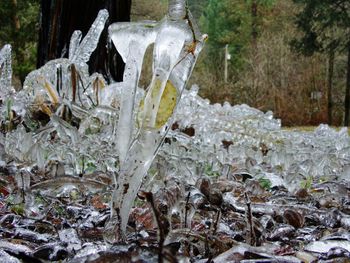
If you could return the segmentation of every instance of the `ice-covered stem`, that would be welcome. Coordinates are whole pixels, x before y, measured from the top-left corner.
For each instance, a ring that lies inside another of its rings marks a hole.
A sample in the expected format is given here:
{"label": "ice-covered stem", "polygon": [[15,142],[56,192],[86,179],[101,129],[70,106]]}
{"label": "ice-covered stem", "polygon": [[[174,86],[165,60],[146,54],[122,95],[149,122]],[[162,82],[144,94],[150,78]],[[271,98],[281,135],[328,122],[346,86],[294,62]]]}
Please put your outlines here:
{"label": "ice-covered stem", "polygon": [[123,86],[121,97],[121,109],[119,117],[116,142],[120,164],[122,164],[126,157],[126,153],[129,149],[132,137],[134,125],[134,116],[136,92],[141,72],[144,55],[148,46],[155,41],[156,37],[155,22],[138,22],[128,23],[125,22],[112,24],[109,28],[109,35],[125,63],[126,72],[124,73]]}
{"label": "ice-covered stem", "polygon": [[[134,116],[135,100],[137,90],[137,86],[139,77],[139,70],[136,63],[135,58],[130,50],[124,73],[123,90],[122,88],[120,111],[117,130],[117,138],[116,145],[119,152],[119,156],[120,166],[123,166],[130,143],[134,125],[133,120]],[[135,45],[131,44],[131,48]]]}
{"label": "ice-covered stem", "polygon": [[12,64],[11,55],[11,49],[12,51],[11,45],[7,44],[0,51],[0,101],[6,99],[4,98],[9,97],[9,95],[14,93],[14,90],[12,86],[12,69],[11,62]]}
{"label": "ice-covered stem", "polygon": [[[116,187],[113,195],[111,216],[112,220],[116,220],[114,229],[115,239],[109,237],[107,241],[114,241],[124,237],[130,210],[143,179],[151,165],[160,147],[164,137],[169,129],[174,111],[179,102],[183,90],[192,70],[197,57],[203,45],[199,30],[195,27],[184,0],[174,0],[169,2],[168,15],[157,26],[152,28],[151,34],[156,33],[153,58],[153,76],[147,92],[140,105],[139,112],[139,129],[136,137],[126,153],[125,161],[121,165]],[[148,41],[153,38],[143,34],[142,25],[138,24],[135,28],[125,26],[117,32],[121,36],[125,36],[126,41],[113,39],[119,52],[118,46],[122,49],[121,53],[126,53],[125,43],[131,43],[129,31],[132,32],[130,36],[139,35],[138,43],[142,43],[144,39]],[[132,96],[129,96],[129,107],[132,103]],[[133,89],[132,83],[124,88]],[[138,44],[139,48],[145,46]],[[140,50],[134,49],[140,54]],[[110,221],[108,227],[112,226]]]}

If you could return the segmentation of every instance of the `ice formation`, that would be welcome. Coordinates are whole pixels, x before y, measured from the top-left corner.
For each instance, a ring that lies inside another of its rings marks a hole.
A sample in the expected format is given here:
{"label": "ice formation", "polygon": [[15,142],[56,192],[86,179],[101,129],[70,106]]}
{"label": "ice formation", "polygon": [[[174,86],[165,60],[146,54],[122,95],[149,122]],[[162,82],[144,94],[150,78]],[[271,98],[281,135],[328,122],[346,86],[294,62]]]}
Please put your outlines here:
{"label": "ice formation", "polygon": [[[218,174],[232,177],[236,174],[248,174],[253,177],[263,177],[271,180],[272,185],[283,185],[292,191],[300,187],[302,182],[310,178],[317,178],[327,180],[340,178],[345,168],[350,166],[350,140],[346,127],[338,131],[326,125],[321,125],[313,132],[308,132],[285,130],[281,128],[280,120],[273,118],[272,112],[265,113],[245,105],[238,105],[232,106],[226,102],[222,105],[218,104],[211,105],[208,100],[202,99],[197,94],[199,88],[194,85],[190,91],[186,91],[175,116],[177,130],[168,133],[169,140],[163,146],[159,154],[161,158],[159,162],[166,162],[167,174],[171,173],[186,178],[197,178],[205,173],[208,166],[212,175]],[[187,128],[193,128],[194,137],[185,134]]]}
{"label": "ice formation", "polygon": [[[78,176],[99,172],[112,175],[113,182],[116,187],[113,194],[111,220],[105,229],[112,235],[106,236],[107,240],[112,241],[124,234],[131,206],[149,168],[153,164],[160,177],[176,177],[182,182],[193,184],[201,176],[224,176],[231,178],[240,175],[270,179],[272,186],[283,185],[292,191],[309,178],[349,180],[350,154],[350,141],[346,127],[338,131],[322,124],[313,132],[288,131],[281,128],[280,121],[273,118],[272,112],[263,113],[246,105],[213,104],[197,95],[198,87],[194,86],[188,91],[184,89],[206,36],[201,36],[183,0],[169,1],[168,15],[160,22],[137,22],[112,24],[109,29],[110,37],[126,64],[123,82],[108,85],[101,74],[89,75],[86,63],[95,48],[108,16],[105,10],[100,11],[90,31],[82,40],[81,32],[75,31],[72,36],[69,49],[69,58],[53,60],[27,76],[22,91],[15,93],[11,85],[11,48],[7,44],[0,52],[0,96],[1,102],[0,165],[4,166],[10,160],[18,168],[16,172],[20,178],[21,173],[41,172],[50,178],[46,181],[36,185],[37,189],[54,192],[47,188],[53,187],[67,190],[82,184],[88,191],[106,186],[100,182],[85,179]],[[145,49],[154,43],[152,80],[146,92],[138,87]]]}
{"label": "ice formation", "polygon": [[97,46],[99,39],[109,15],[107,10],[101,10],[90,29],[85,37],[81,40],[82,35],[80,31],[75,31],[71,38],[69,49],[69,58],[52,60],[39,69],[30,73],[25,80],[23,89],[18,95],[20,102],[25,106],[34,102],[42,101],[51,103],[57,106],[57,104],[74,103],[86,108],[90,108],[98,104],[98,96],[106,82],[101,75],[96,73],[91,76],[88,73],[88,67],[86,63]]}
{"label": "ice formation", "polygon": [[69,49],[69,60],[76,64],[83,63],[87,63],[89,60],[92,53],[96,48],[101,34],[104,28],[109,15],[107,10],[104,9],[99,11],[98,15],[90,29],[87,34],[81,42],[82,33],[79,30],[74,32],[71,38]]}
{"label": "ice formation", "polygon": [[0,51],[0,101],[1,101],[5,98],[10,96],[14,91],[12,87],[12,72],[11,61],[12,63],[11,56],[11,45],[6,44]]}
{"label": "ice formation", "polygon": [[[111,232],[119,231],[118,235],[124,235],[131,207],[133,202],[145,176],[162,143],[164,137],[171,125],[173,113],[180,99],[187,80],[191,73],[198,55],[202,48],[204,39],[191,19],[189,11],[184,0],[179,1],[170,1],[167,16],[158,23],[147,22],[143,23],[119,24],[112,25],[109,30],[112,40],[126,63],[126,73],[124,77],[125,88],[129,89],[121,93],[121,109],[119,118],[117,143],[119,147],[120,169],[116,188],[113,194],[112,219],[120,221],[117,225],[119,229]],[[153,73],[151,82],[144,97],[141,101],[138,109],[137,120],[138,131],[136,137],[131,140],[132,134],[132,127],[135,127],[134,120],[136,91],[145,51],[151,43],[154,43],[153,58]]]}

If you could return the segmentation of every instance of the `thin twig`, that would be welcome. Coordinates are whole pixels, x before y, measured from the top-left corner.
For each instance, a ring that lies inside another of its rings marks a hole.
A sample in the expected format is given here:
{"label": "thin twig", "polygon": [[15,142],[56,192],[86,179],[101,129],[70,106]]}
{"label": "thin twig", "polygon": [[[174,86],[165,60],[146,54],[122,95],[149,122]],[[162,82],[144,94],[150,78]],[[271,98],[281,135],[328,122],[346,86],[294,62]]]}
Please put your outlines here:
{"label": "thin twig", "polygon": [[188,227],[191,228],[191,226],[187,226],[187,219],[189,207],[190,203],[189,205],[190,194],[192,193],[188,192],[188,194],[186,198],[185,211],[185,216],[184,220],[185,220],[184,222],[185,224],[184,225],[186,229]]}
{"label": "thin twig", "polygon": [[159,231],[159,246],[158,259],[158,263],[162,263],[163,261],[163,253],[164,243],[167,236],[169,232],[169,225],[170,225],[166,217],[156,208],[152,192],[143,192],[138,195],[142,199],[146,199],[150,204],[156,219],[157,224]]}
{"label": "thin twig", "polygon": [[246,204],[247,209],[246,212],[247,228],[249,229],[247,232],[247,238],[248,244],[249,242],[251,246],[256,246],[256,237],[254,229],[253,214],[252,216],[251,202],[249,197],[247,193],[244,194],[245,198]]}
{"label": "thin twig", "polygon": [[218,229],[219,222],[221,217],[221,209],[219,208],[216,215],[216,219],[213,226],[213,235],[215,235]]}

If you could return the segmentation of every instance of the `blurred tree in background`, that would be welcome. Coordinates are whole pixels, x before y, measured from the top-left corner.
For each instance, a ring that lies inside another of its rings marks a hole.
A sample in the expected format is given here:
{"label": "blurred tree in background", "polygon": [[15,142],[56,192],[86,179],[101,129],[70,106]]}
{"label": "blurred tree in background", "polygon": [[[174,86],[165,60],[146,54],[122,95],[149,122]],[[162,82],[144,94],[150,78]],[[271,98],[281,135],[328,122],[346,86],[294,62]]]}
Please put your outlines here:
{"label": "blurred tree in background", "polygon": [[[201,22],[202,31],[210,34],[204,57],[200,59],[193,75],[193,83],[198,83],[201,88],[201,94],[215,102],[221,102],[227,100],[232,103],[246,103],[264,111],[273,110],[276,117],[282,118],[283,125],[302,125],[309,124],[313,125],[328,121],[339,126],[344,115],[344,109],[340,109],[339,105],[346,97],[341,89],[344,84],[343,78],[347,65],[347,60],[340,48],[346,47],[346,41],[337,38],[341,36],[346,39],[349,37],[348,29],[349,1],[343,0],[334,1],[328,0],[317,1],[299,0],[287,0],[283,1],[271,0],[207,0],[207,6],[202,13]],[[231,58],[228,65],[229,71],[229,83],[224,82],[224,45],[229,44],[229,51]],[[313,5],[322,7],[321,11],[311,13],[307,8]],[[301,17],[318,23],[304,23],[305,28],[301,27],[300,21]],[[306,42],[302,41],[297,43],[303,36],[309,38]],[[333,88],[333,102],[330,95],[329,87]],[[311,33],[306,35],[308,25]],[[293,50],[289,47],[293,41]],[[315,34],[314,30],[318,30],[319,34]],[[332,55],[332,49],[337,52]],[[312,38],[318,41],[312,42]]]}
{"label": "blurred tree in background", "polygon": [[[36,57],[37,32],[39,17],[39,0],[28,0],[24,1],[20,0],[3,0],[0,4],[0,47],[6,44],[11,44],[13,52],[13,71],[15,76],[23,82],[27,74],[31,71],[35,69]],[[20,83],[14,81],[16,87],[20,86]]]}
{"label": "blurred tree in background", "polygon": [[206,32],[209,36],[207,44],[207,58],[212,62],[207,64],[217,75],[223,73],[224,57],[224,49],[226,44],[229,44],[229,50],[231,54],[231,60],[232,69],[238,72],[242,69],[244,56],[248,47],[250,36],[250,18],[246,2],[238,0],[209,0],[206,8],[200,21],[204,32]]}
{"label": "blurred tree in background", "polygon": [[297,26],[302,32],[302,36],[293,42],[294,47],[308,56],[318,52],[328,53],[328,122],[332,124],[332,110],[333,104],[332,97],[334,66],[335,52],[344,53],[348,53],[347,72],[347,77],[344,100],[344,126],[349,126],[350,112],[350,2],[347,0],[294,0],[295,3],[302,5],[303,9],[297,16],[296,22]]}

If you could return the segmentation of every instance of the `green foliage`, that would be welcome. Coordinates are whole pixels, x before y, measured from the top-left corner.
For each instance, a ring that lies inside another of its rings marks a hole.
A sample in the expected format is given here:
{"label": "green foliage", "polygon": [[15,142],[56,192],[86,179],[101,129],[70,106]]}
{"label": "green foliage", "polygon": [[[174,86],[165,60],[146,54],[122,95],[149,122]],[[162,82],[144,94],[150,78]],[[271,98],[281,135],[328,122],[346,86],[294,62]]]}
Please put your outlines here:
{"label": "green foliage", "polygon": [[273,6],[276,2],[276,0],[245,0],[246,3],[250,5],[254,3],[255,2],[256,4],[265,8],[269,8],[273,7]]}
{"label": "green foliage", "polygon": [[20,203],[22,204],[16,204],[12,206],[11,207],[11,211],[16,214],[19,215],[23,215],[21,216],[25,215],[25,212],[24,203]]}
{"label": "green foliage", "polygon": [[[211,70],[222,72],[222,67],[224,63],[224,48],[227,43],[229,50],[232,59],[229,60],[230,68],[234,76],[238,75],[240,71],[244,68],[248,54],[255,37],[260,35],[264,22],[264,18],[266,11],[271,9],[277,0],[207,0],[207,5],[203,12],[200,20],[200,24],[203,32],[207,33],[209,37],[207,44],[207,57],[206,64],[213,67]],[[252,11],[253,3],[256,8],[256,14]]]}
{"label": "green foliage", "polygon": [[302,189],[303,188],[306,189],[310,189],[312,185],[314,178],[312,176],[308,176],[305,180],[302,181],[300,185]]}
{"label": "green foliage", "polygon": [[229,46],[229,51],[231,55],[231,62],[234,68],[240,68],[243,64],[243,55],[249,43],[250,37],[250,18],[246,3],[244,1],[230,0],[209,0],[207,8],[205,10],[200,22],[204,31],[209,35],[207,45],[209,60],[215,63],[209,63],[215,67],[221,63],[218,61],[223,61],[224,52],[224,48],[227,43]]}
{"label": "green foliage", "polygon": [[17,198],[13,195],[9,195],[7,199],[6,200],[6,205],[9,207],[12,212],[18,215],[24,215],[25,213],[25,204],[21,202],[22,203],[18,203],[14,200]]}
{"label": "green foliage", "polygon": [[[0,45],[1,47],[6,44],[11,44],[13,51],[13,69],[14,75],[19,77],[22,82],[27,74],[36,67],[36,47],[39,12],[39,0],[13,1],[7,0],[0,3]],[[15,4],[17,1],[17,7]]]}
{"label": "green foliage", "polygon": [[220,175],[221,174],[217,171],[214,171],[213,169],[213,165],[209,163],[205,163],[207,164],[204,164],[204,171],[203,171],[206,176],[213,177],[219,177]]}
{"label": "green foliage", "polygon": [[11,121],[12,104],[12,100],[10,99],[7,100],[6,114],[5,119]]}
{"label": "green foliage", "polygon": [[187,0],[189,9],[191,12],[195,20],[195,21],[199,21],[205,9],[208,4],[209,0],[193,0],[195,1]]}
{"label": "green foliage", "polygon": [[268,179],[264,177],[259,177],[261,178],[258,178],[259,183],[261,187],[267,190],[270,190],[272,185],[271,181]]}
{"label": "green foliage", "polygon": [[349,41],[348,33],[350,28],[350,5],[348,0],[340,0],[336,1],[332,0],[292,0],[296,3],[299,4],[302,8],[301,12],[297,15],[295,23],[298,29],[302,31],[302,36],[296,39],[292,42],[292,46],[298,51],[307,55],[311,55],[316,52],[321,52],[336,48],[342,49],[348,45]]}
{"label": "green foliage", "polygon": [[95,163],[91,162],[87,162],[86,165],[85,169],[85,173],[89,173],[87,174],[95,172],[97,169],[97,165],[96,167]]}

